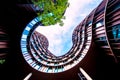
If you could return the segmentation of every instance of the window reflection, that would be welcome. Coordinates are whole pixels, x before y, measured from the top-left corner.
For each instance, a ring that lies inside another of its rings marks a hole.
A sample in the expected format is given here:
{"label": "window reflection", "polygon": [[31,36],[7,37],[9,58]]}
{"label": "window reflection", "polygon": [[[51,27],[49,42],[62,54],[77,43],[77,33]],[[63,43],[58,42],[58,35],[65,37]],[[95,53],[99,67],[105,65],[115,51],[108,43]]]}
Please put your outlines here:
{"label": "window reflection", "polygon": [[120,24],[118,25],[113,27],[112,30],[113,37],[114,39],[119,38],[120,38]]}
{"label": "window reflection", "polygon": [[120,4],[119,3],[112,8],[115,10],[116,10],[120,8]]}
{"label": "window reflection", "polygon": [[106,39],[105,35],[104,37],[100,37],[99,40],[106,40]]}
{"label": "window reflection", "polygon": [[96,23],[96,28],[102,26],[103,24],[103,20],[101,20]]}
{"label": "window reflection", "polygon": [[92,25],[92,21],[89,21],[86,26],[91,26]]}

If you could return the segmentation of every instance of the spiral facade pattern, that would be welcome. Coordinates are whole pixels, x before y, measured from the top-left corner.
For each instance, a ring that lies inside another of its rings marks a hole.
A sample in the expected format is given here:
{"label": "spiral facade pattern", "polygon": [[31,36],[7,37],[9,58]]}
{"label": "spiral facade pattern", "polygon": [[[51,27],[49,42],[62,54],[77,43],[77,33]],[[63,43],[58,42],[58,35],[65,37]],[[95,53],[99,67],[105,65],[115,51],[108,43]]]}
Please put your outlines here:
{"label": "spiral facade pattern", "polygon": [[87,54],[87,53],[91,46],[91,43],[94,42],[110,56],[111,56],[114,58],[115,62],[119,62],[120,52],[120,19],[120,0],[103,0],[99,5],[99,6],[92,11],[74,30],[73,32],[72,39],[73,43],[72,47],[65,55],[61,56],[58,57],[52,54],[48,49],[49,43],[46,37],[40,33],[36,32],[35,29],[38,25],[41,25],[40,21],[37,16],[35,19],[34,19],[28,24],[23,32],[21,39],[21,48],[23,56],[29,65],[35,69],[41,72],[48,73],[57,73],[65,71],[72,68],[78,64]]}

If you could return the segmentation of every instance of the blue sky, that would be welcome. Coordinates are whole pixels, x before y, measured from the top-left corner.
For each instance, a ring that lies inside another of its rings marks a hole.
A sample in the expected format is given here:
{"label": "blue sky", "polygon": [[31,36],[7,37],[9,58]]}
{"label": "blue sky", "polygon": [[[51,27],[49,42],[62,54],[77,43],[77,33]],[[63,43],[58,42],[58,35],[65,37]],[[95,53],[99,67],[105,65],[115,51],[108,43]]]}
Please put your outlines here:
{"label": "blue sky", "polygon": [[73,31],[80,22],[95,8],[99,5],[102,0],[68,0],[70,4],[70,5],[67,9],[64,15],[66,16],[66,19],[62,21],[64,21],[64,26],[60,27],[62,26],[59,26],[59,24],[47,26],[38,26],[36,29],[37,32],[39,32],[45,36],[46,36],[49,42],[49,46],[48,48],[54,55],[59,56],[63,55],[69,51],[72,46],[72,35]]}

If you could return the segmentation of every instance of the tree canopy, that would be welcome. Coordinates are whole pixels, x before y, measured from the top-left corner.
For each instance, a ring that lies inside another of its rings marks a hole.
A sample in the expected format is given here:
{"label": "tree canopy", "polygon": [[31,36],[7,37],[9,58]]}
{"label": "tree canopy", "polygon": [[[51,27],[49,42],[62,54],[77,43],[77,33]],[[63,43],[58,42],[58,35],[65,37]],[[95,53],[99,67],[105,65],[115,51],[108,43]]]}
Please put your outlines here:
{"label": "tree canopy", "polygon": [[46,26],[49,25],[53,25],[57,23],[58,22],[60,26],[63,26],[64,24],[62,20],[63,19],[65,19],[64,12],[65,14],[66,9],[69,5],[68,0],[32,0],[32,2],[33,2],[35,6],[39,7],[39,11],[37,13],[39,17],[41,20],[42,24]]}

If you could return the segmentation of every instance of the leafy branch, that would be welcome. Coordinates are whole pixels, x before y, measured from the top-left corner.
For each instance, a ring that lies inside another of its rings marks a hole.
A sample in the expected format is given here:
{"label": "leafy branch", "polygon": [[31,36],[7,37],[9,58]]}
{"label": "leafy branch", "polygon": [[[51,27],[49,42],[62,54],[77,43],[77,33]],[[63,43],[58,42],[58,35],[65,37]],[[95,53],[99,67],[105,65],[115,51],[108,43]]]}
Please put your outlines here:
{"label": "leafy branch", "polygon": [[58,22],[60,26],[63,26],[64,24],[62,20],[60,19],[65,19],[64,12],[65,14],[66,9],[69,5],[68,0],[32,0],[32,2],[33,2],[35,6],[39,7],[39,12],[38,10],[37,14],[41,20],[42,24],[46,26],[49,25],[53,25],[57,23]]}

